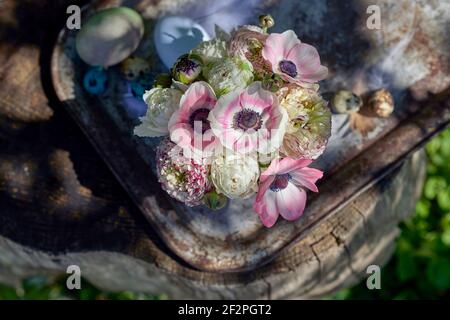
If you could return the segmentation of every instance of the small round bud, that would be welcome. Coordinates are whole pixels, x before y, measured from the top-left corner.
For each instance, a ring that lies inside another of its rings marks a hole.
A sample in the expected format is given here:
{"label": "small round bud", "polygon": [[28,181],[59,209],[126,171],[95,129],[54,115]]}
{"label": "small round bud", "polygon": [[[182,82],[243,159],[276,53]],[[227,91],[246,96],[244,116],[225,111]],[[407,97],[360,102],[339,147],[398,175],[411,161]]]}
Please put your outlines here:
{"label": "small round bud", "polygon": [[261,27],[266,30],[269,28],[273,27],[275,23],[273,18],[271,15],[267,14],[265,15],[260,15],[259,18],[259,22]]}
{"label": "small round bud", "polygon": [[201,62],[197,59],[193,58],[186,54],[180,57],[175,63],[172,69],[172,75],[175,80],[180,82],[184,84],[189,84],[193,82],[200,75],[202,71]]}

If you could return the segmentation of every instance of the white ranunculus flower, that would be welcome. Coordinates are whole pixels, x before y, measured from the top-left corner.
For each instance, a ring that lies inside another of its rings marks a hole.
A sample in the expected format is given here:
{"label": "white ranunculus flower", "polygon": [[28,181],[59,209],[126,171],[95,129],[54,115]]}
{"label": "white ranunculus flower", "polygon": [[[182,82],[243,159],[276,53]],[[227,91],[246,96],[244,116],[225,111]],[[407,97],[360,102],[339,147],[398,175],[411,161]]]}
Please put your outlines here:
{"label": "white ranunculus flower", "polygon": [[256,193],[258,189],[258,180],[260,173],[259,167],[256,155],[244,155],[227,150],[226,152],[219,155],[214,159],[211,165],[211,179],[216,189],[217,193],[220,193],[232,199],[241,198],[245,199]]}
{"label": "white ranunculus flower", "polygon": [[202,60],[205,65],[208,65],[219,60],[224,59],[227,55],[227,46],[226,41],[216,38],[209,41],[205,41],[201,43],[195,48],[191,50],[191,54],[198,55]]}
{"label": "white ranunculus flower", "polygon": [[134,134],[141,137],[157,137],[164,136],[169,134],[168,125],[169,120],[173,113],[178,110],[182,92],[179,90],[171,88],[154,88],[149,91],[146,91],[143,97],[148,106],[146,116],[140,118],[141,122],[134,130]]}
{"label": "white ranunculus flower", "polygon": [[236,59],[231,59],[227,58],[214,62],[209,69],[204,71],[204,75],[211,86],[214,90],[217,96],[220,96],[235,90],[246,88],[253,80],[253,74],[251,65],[250,65],[244,61]]}

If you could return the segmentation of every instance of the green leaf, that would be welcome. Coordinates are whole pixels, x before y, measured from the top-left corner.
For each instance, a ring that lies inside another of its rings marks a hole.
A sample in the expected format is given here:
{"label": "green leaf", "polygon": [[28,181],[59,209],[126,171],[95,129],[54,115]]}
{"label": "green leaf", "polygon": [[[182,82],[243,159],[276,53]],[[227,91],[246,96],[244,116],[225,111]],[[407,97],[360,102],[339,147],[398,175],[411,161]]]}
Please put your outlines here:
{"label": "green leaf", "polygon": [[426,272],[427,277],[429,281],[436,289],[440,291],[444,291],[450,289],[450,262],[447,258],[440,257],[431,260],[427,267]]}
{"label": "green leaf", "polygon": [[436,195],[441,191],[446,188],[446,182],[444,178],[440,177],[430,177],[426,182],[424,191],[426,198],[430,199],[431,200],[435,199]]}
{"label": "green leaf", "polygon": [[441,210],[446,211],[450,211],[450,186],[447,187],[447,188],[438,192],[437,197],[437,201],[439,206]]}
{"label": "green leaf", "polygon": [[210,191],[204,195],[203,200],[204,204],[213,210],[219,210],[225,207],[228,201],[228,198],[222,194],[217,193],[215,190]]}
{"label": "green leaf", "polygon": [[446,246],[450,247],[450,230],[447,230],[443,232],[441,236],[441,240]]}
{"label": "green leaf", "polygon": [[422,199],[417,203],[416,208],[416,214],[420,216],[422,218],[427,218],[430,212],[430,209],[431,205],[429,201],[425,199]]}
{"label": "green leaf", "polygon": [[402,251],[397,253],[397,260],[396,273],[400,281],[404,282],[413,278],[417,275],[418,271],[418,269],[416,265],[416,262],[413,256],[410,251]]}

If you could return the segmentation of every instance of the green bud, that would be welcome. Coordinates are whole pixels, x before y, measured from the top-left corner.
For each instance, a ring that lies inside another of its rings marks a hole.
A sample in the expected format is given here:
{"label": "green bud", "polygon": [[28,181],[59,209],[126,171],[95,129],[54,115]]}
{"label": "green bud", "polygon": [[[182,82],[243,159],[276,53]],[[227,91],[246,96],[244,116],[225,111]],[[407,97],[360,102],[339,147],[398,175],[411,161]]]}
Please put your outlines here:
{"label": "green bud", "polygon": [[267,31],[267,29],[273,27],[275,23],[273,18],[271,15],[267,14],[265,15],[261,15],[259,16],[259,20],[260,26],[265,30],[263,31]]}
{"label": "green bud", "polygon": [[175,63],[172,69],[172,75],[175,80],[180,82],[184,84],[189,84],[193,82],[201,74],[202,70],[201,61],[190,56],[186,54],[179,58]]}
{"label": "green bud", "polygon": [[214,190],[211,191],[205,194],[203,200],[206,206],[213,210],[218,210],[224,208],[228,201],[227,197],[221,194],[219,194]]}

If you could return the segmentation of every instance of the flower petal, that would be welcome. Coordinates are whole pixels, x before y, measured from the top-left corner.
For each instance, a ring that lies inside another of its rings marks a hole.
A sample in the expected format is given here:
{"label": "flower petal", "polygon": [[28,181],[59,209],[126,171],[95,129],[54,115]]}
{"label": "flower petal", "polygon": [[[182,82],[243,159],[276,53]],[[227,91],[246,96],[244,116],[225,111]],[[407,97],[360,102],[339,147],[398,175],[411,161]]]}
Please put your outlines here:
{"label": "flower petal", "polygon": [[288,173],[302,168],[307,166],[313,162],[309,159],[294,159],[287,157],[285,158],[278,158],[273,160],[267,170],[262,173],[262,177],[263,176]]}
{"label": "flower petal", "polygon": [[299,72],[305,71],[306,72],[314,71],[320,64],[320,59],[319,54],[316,48],[312,46],[305,43],[300,43],[291,49],[288,55],[287,59],[295,63],[298,69],[300,68]]}
{"label": "flower petal", "polygon": [[192,83],[183,95],[180,101],[180,108],[186,112],[188,110],[194,110],[200,107],[204,107],[210,109],[214,106],[216,102],[216,98],[213,90],[210,85],[203,81]]}
{"label": "flower petal", "polygon": [[298,74],[297,78],[303,81],[310,82],[315,82],[319,81],[323,79],[327,76],[328,69],[320,64],[320,57],[318,52],[316,48],[310,45],[303,43],[301,43],[294,46],[288,55],[288,60],[294,62],[297,68]]}
{"label": "flower petal", "polygon": [[262,51],[262,55],[264,59],[270,62],[273,66],[278,64],[279,61],[283,59],[283,56],[284,50],[281,44],[283,38],[281,34],[277,33],[271,33],[267,38],[264,46]]}
{"label": "flower petal", "polygon": [[263,58],[270,63],[273,67],[273,71],[275,72],[275,69],[278,64],[279,61],[282,60],[282,53],[281,49],[279,50],[275,50],[272,46],[267,44],[267,40],[266,43],[261,53]]}
{"label": "flower petal", "polygon": [[251,109],[261,114],[266,108],[271,107],[276,99],[273,94],[269,91],[262,88],[261,82],[257,81],[259,82],[254,82],[244,91],[240,94],[240,103],[242,108],[246,108]]}
{"label": "flower petal", "polygon": [[298,170],[291,172],[290,173],[294,183],[298,186],[301,187],[305,187],[314,192],[318,192],[318,188],[315,184],[318,179],[322,178],[323,174],[323,172],[317,169],[305,167]]}
{"label": "flower petal", "polygon": [[234,142],[233,147],[232,149],[242,154],[249,153],[250,153],[256,150],[258,146],[258,134],[254,131],[251,133],[245,132]]}
{"label": "flower petal", "polygon": [[189,124],[181,123],[176,123],[170,127],[170,139],[177,145],[182,148],[190,147],[194,136],[194,132]]}
{"label": "flower petal", "polygon": [[328,68],[324,66],[320,66],[316,71],[317,72],[309,74],[303,75],[301,75],[301,79],[306,82],[313,83],[317,82],[326,78],[328,74]]}
{"label": "flower petal", "polygon": [[237,130],[232,129],[234,128],[226,129],[219,129],[212,127],[211,127],[214,134],[220,141],[222,145],[231,150],[235,150],[234,148],[235,144],[242,136],[244,134],[243,131]]}
{"label": "flower petal", "polygon": [[307,195],[305,191],[290,182],[286,188],[276,193],[276,202],[278,211],[281,216],[288,221],[292,221],[298,219],[303,213],[305,208]]}
{"label": "flower petal", "polygon": [[254,211],[259,215],[260,219],[265,226],[269,228],[274,225],[278,218],[279,214],[277,210],[275,192],[267,191],[260,202],[255,202],[253,206]]}
{"label": "flower petal", "polygon": [[280,108],[276,105],[269,109],[262,115],[264,130],[258,131],[259,136],[259,140],[258,151],[261,153],[266,154],[274,152],[278,150],[282,144],[284,136],[286,131],[289,118],[288,114],[285,108]]}
{"label": "flower petal", "polygon": [[260,179],[260,183],[258,193],[256,198],[256,202],[260,202],[262,199],[265,193],[268,189],[274,180],[276,178],[273,176],[268,176],[264,177],[261,177]]}
{"label": "flower petal", "polygon": [[230,128],[232,124],[233,120],[234,114],[240,110],[241,110],[240,100],[239,96],[240,92],[235,91],[221,96],[217,102],[215,106],[209,114],[208,119],[211,123],[211,127],[220,128]]}
{"label": "flower petal", "polygon": [[297,36],[293,30],[287,30],[282,33],[271,33],[267,38],[262,53],[263,58],[270,62],[273,68],[278,66],[279,61],[285,59],[293,47],[301,43]]}
{"label": "flower petal", "polygon": [[287,30],[282,33],[278,35],[273,33],[269,35],[268,40],[267,38],[266,43],[272,35],[275,35],[274,40],[272,40],[278,42],[274,45],[282,47],[283,57],[283,58],[287,58],[289,53],[292,49],[292,48],[301,43],[296,34],[293,30]]}

